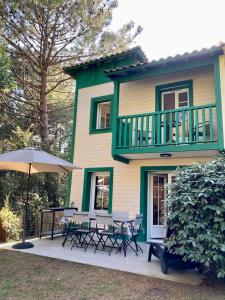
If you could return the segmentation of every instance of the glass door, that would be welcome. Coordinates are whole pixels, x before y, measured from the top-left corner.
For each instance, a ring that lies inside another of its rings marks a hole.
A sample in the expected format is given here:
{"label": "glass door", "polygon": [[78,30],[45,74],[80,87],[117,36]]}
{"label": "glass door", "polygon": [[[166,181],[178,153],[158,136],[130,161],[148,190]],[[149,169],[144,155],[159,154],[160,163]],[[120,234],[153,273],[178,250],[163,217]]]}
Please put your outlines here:
{"label": "glass door", "polygon": [[149,210],[148,217],[149,215],[148,222],[148,237],[152,239],[153,238],[165,238],[167,229],[167,220],[166,222],[167,214],[167,198],[169,191],[169,187],[173,180],[175,176],[172,174],[150,174],[149,177]]}

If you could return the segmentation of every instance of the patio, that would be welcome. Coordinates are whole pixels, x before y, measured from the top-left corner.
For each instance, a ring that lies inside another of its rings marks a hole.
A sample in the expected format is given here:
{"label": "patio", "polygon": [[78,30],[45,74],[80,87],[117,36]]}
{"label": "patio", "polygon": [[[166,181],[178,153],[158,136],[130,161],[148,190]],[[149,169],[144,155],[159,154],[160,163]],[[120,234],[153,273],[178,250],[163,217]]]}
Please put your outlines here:
{"label": "patio", "polygon": [[[134,273],[176,282],[194,285],[200,285],[204,277],[196,271],[180,271],[169,269],[169,275],[164,275],[161,271],[160,264],[158,260],[153,257],[152,262],[147,262],[148,252],[148,244],[140,243],[144,253],[139,253],[138,258],[132,250],[128,249],[127,253],[127,257],[124,257],[123,253],[118,253],[112,252],[110,257],[107,252],[98,251],[94,255],[94,249],[90,246],[85,253],[84,249],[76,248],[70,249],[71,247],[70,243],[67,243],[63,248],[61,244],[63,240],[62,237],[58,237],[53,240],[47,237],[42,239],[33,239],[34,248],[22,250],[15,250],[26,253],[69,261],[111,269]],[[12,250],[12,243],[9,243],[0,245],[2,249]]]}

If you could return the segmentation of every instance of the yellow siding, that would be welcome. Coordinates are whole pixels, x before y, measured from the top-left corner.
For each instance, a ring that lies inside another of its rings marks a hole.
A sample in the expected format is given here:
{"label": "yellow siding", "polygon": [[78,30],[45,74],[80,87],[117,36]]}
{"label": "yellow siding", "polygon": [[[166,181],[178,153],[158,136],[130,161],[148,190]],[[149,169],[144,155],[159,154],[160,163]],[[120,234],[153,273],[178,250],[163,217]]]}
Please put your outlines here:
{"label": "yellow siding", "polygon": [[[195,161],[201,161],[201,158],[163,159],[133,160],[127,165],[113,160],[111,154],[111,133],[105,133],[89,135],[90,101],[92,97],[107,95],[113,93],[113,83],[99,85],[92,87],[84,88],[79,90],[78,99],[77,124],[76,129],[75,156],[74,162],[83,169],[73,171],[71,199],[79,209],[81,208],[83,188],[83,182],[84,168],[93,167],[114,167],[113,190],[113,210],[118,210],[129,211],[132,216],[139,211],[140,200],[140,166],[158,166],[181,165],[188,165]],[[151,106],[154,107],[154,86],[152,81],[150,86],[144,81],[127,84],[132,87],[130,103],[126,97],[126,108],[124,100],[120,109],[124,113],[128,113],[128,108],[133,115],[133,113],[150,111],[146,103],[150,98],[152,102]],[[198,73],[194,75],[194,95],[199,103],[210,103],[215,101],[213,91],[212,74],[209,72],[201,77]],[[182,77],[177,76],[170,78],[170,82],[179,80],[190,79],[193,77],[186,75]],[[157,82],[159,84],[169,82],[165,79]],[[125,92],[128,94],[127,86],[125,91],[122,87],[122,98]],[[200,89],[204,95],[202,97],[199,91],[195,91],[196,87]],[[142,88],[144,85],[147,97]],[[203,85],[205,86],[207,92],[204,92]],[[205,158],[205,160],[210,160],[210,158]]]}
{"label": "yellow siding", "polygon": [[207,104],[211,103],[215,103],[214,83],[213,70],[212,68],[202,68],[191,72],[182,73],[171,75],[162,76],[144,80],[125,83],[121,85],[120,90],[120,96],[119,115],[125,115],[142,113],[151,112],[155,112],[155,87],[158,85],[193,79],[193,96],[194,106]]}

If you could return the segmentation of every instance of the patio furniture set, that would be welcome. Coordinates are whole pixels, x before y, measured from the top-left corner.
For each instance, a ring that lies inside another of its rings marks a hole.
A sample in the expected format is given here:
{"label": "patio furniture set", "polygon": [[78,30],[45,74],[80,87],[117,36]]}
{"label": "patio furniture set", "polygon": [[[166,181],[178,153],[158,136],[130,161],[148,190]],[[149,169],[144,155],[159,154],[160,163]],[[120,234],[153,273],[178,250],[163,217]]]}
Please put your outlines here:
{"label": "patio furniture set", "polygon": [[62,221],[66,227],[64,239],[62,246],[64,247],[66,243],[70,242],[71,246],[71,251],[74,247],[83,248],[85,252],[89,246],[94,247],[94,254],[97,251],[107,251],[110,256],[114,248],[118,252],[124,251],[123,252],[126,257],[128,247],[132,249],[137,256],[139,251],[143,252],[137,241],[138,237],[142,229],[141,223],[142,224],[143,214],[137,214],[135,218],[130,218],[128,212],[114,212],[111,214],[99,212],[87,213],[69,209],[70,210],[64,209],[64,217]]}

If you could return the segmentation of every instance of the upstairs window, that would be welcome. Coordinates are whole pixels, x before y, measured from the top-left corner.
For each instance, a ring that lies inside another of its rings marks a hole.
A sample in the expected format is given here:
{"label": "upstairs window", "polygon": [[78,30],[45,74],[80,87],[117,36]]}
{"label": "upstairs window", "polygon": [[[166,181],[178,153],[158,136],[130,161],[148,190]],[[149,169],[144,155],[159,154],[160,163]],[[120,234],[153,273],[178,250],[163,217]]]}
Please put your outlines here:
{"label": "upstairs window", "polygon": [[108,102],[98,103],[97,106],[97,114],[96,129],[103,129],[110,128],[110,101],[106,101]]}
{"label": "upstairs window", "polygon": [[90,133],[99,133],[110,132],[111,130],[111,106],[113,95],[107,95],[102,97],[92,98],[91,101],[90,124]]}

